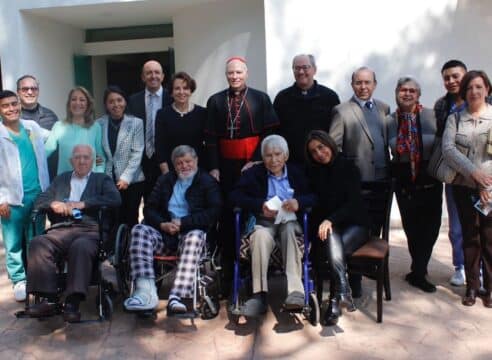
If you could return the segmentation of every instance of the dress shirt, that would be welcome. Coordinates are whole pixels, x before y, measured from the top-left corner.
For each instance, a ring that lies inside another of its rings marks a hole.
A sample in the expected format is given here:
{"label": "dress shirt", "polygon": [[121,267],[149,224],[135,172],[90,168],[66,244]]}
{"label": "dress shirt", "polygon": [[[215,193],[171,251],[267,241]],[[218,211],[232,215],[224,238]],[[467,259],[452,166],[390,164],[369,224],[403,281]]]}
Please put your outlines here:
{"label": "dress shirt", "polygon": [[267,201],[275,196],[277,196],[283,201],[292,198],[294,191],[291,187],[288,180],[287,167],[284,165],[283,174],[277,177],[270,172],[268,172],[268,186]]}
{"label": "dress shirt", "polygon": [[73,171],[70,183],[70,195],[68,200],[71,201],[76,202],[80,201],[82,195],[88,182],[88,180],[91,174],[91,172],[90,172],[85,176],[81,178],[75,175],[75,171],[74,173]]}
{"label": "dress shirt", "polygon": [[185,179],[178,178],[173,188],[173,192],[169,201],[168,206],[168,210],[172,217],[173,218],[177,218],[179,219],[188,215],[189,215],[189,205],[187,201],[185,196],[186,192],[191,185],[195,174]]}

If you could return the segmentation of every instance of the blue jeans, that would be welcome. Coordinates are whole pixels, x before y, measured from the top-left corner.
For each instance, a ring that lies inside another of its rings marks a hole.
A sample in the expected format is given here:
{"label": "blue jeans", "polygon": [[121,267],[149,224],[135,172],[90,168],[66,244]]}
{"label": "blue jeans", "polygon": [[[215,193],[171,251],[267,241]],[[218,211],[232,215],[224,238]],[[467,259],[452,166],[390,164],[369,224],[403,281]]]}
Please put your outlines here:
{"label": "blue jeans", "polygon": [[462,231],[460,221],[458,215],[457,209],[452,190],[452,185],[446,184],[445,187],[445,192],[448,215],[448,225],[449,229],[448,236],[452,246],[452,250],[453,264],[456,270],[464,268],[464,263],[463,242]]}

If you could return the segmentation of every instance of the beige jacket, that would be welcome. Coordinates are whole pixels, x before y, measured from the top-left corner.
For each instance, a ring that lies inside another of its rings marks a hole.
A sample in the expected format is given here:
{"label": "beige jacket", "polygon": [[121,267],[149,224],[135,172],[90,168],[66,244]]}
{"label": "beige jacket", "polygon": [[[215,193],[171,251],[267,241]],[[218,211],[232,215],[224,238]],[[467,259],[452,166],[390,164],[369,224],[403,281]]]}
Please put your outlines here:
{"label": "beige jacket", "polygon": [[458,172],[454,184],[466,186],[472,188],[477,188],[477,185],[471,177],[471,173],[478,169],[481,169],[492,175],[492,156],[486,152],[488,134],[492,126],[492,106],[487,104],[487,108],[478,119],[474,120],[466,108],[458,114],[453,114],[449,116],[446,122],[446,127],[443,136],[442,146],[443,156],[447,163]]}

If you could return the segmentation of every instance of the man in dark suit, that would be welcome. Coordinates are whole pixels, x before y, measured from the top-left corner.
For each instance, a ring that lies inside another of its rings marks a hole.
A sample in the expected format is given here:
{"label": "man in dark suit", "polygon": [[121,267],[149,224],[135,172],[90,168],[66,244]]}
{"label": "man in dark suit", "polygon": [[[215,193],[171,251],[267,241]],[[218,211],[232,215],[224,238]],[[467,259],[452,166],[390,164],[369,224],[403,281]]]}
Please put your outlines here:
{"label": "man in dark suit", "polygon": [[[354,94],[351,99],[335,107],[333,113],[332,122],[329,133],[345,156],[353,161],[360,171],[362,182],[383,182],[389,179],[389,158],[386,119],[390,109],[388,105],[372,97],[377,85],[376,76],[373,70],[367,67],[362,67],[353,72],[351,84]],[[361,276],[351,276],[350,283],[354,297],[361,297]],[[380,232],[384,219],[372,219],[371,227],[374,233]],[[382,198],[385,193],[381,193]]]}
{"label": "man in dark suit", "polygon": [[142,159],[142,167],[145,177],[145,184],[144,199],[147,199],[155,184],[157,179],[161,173],[155,152],[155,120],[157,111],[173,102],[167,90],[162,87],[162,83],[165,77],[161,64],[154,60],[149,60],[143,65],[141,77],[145,85],[145,89],[130,96],[128,104],[128,109],[130,113],[137,117],[142,119],[144,123],[145,147]]}
{"label": "man in dark suit", "polygon": [[314,56],[310,54],[299,54],[294,57],[292,66],[295,82],[293,85],[279,92],[275,98],[273,105],[278,117],[280,121],[279,134],[283,136],[288,142],[290,150],[289,162],[294,162],[300,164],[304,164],[305,160],[305,141],[308,133],[312,130],[323,130],[328,132],[331,122],[332,111],[334,107],[340,103],[338,95],[332,90],[318,83],[314,78],[317,70]]}
{"label": "man in dark suit", "polygon": [[46,234],[38,236],[32,239],[29,249],[27,280],[27,292],[37,294],[45,299],[40,303],[31,305],[27,312],[30,316],[39,317],[52,315],[55,311],[58,304],[56,259],[67,259],[67,273],[66,296],[63,315],[66,322],[80,322],[79,302],[85,299],[92,274],[94,261],[97,255],[99,234],[97,219],[98,210],[101,206],[116,207],[122,203],[119,193],[110,177],[104,174],[91,172],[94,156],[91,147],[87,145],[76,145],[73,149],[71,160],[74,172],[65,172],[56,177],[46,191],[40,194],[35,204],[34,209],[49,211],[52,227]]}

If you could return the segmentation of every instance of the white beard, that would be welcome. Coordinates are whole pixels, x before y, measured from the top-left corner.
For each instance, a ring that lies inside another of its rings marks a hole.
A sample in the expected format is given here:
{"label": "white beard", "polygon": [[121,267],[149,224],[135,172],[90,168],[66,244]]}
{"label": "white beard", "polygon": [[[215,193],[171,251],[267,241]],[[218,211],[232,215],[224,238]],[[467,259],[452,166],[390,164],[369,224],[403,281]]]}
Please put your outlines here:
{"label": "white beard", "polygon": [[186,180],[190,178],[194,177],[197,172],[197,168],[196,170],[186,173],[187,174],[178,173],[178,178],[181,180]]}

